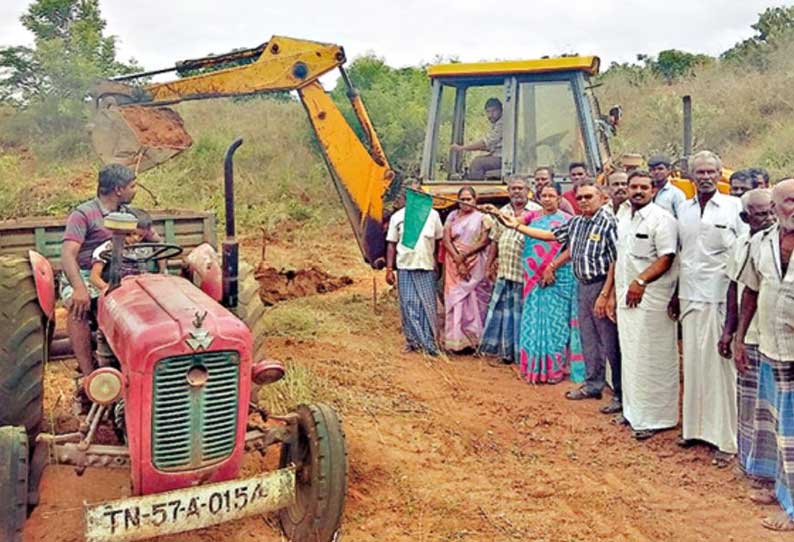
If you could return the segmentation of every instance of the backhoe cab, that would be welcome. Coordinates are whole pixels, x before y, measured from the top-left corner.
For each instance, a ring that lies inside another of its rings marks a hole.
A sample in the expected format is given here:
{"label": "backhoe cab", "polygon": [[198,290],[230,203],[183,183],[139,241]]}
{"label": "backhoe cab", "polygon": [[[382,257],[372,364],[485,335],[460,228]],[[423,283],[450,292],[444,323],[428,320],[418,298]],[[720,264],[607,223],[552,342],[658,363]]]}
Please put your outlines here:
{"label": "backhoe cab", "polygon": [[[601,170],[608,151],[606,123],[600,122],[600,112],[589,86],[589,77],[598,74],[599,58],[576,56],[535,60],[465,64],[461,63],[431,66],[428,70],[432,87],[420,175],[425,186],[433,194],[452,196],[465,184],[474,185],[483,200],[499,201],[507,198],[505,182],[512,174],[531,178],[536,167],[551,166],[558,180],[565,176],[570,162],[584,162],[592,175]],[[476,172],[471,168],[472,162],[487,151],[460,151],[453,147],[483,140],[492,128],[486,113],[486,103],[494,98],[502,102],[500,159],[491,159],[491,169]],[[439,200],[437,206],[450,205]]]}

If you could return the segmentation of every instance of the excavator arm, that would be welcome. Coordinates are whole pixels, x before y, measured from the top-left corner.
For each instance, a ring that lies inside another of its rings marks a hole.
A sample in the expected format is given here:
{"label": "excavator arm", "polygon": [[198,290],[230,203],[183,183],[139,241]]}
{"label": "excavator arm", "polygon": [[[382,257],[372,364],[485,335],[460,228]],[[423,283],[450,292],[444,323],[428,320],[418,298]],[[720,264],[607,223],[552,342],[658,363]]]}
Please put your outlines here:
{"label": "excavator arm", "polygon": [[[342,66],[346,59],[341,46],[276,36],[266,43],[256,48],[176,63],[174,68],[126,76],[99,83],[96,88],[96,114],[91,127],[93,146],[105,163],[121,163],[142,171],[169,159],[190,146],[192,142],[178,114],[165,106],[183,101],[295,90],[303,103],[364,258],[375,269],[385,265],[385,246],[383,197],[394,175],[364,106]],[[364,145],[318,80],[319,76],[338,68],[347,87],[347,94],[366,140]],[[131,87],[128,82],[169,71],[191,74],[174,81]]]}

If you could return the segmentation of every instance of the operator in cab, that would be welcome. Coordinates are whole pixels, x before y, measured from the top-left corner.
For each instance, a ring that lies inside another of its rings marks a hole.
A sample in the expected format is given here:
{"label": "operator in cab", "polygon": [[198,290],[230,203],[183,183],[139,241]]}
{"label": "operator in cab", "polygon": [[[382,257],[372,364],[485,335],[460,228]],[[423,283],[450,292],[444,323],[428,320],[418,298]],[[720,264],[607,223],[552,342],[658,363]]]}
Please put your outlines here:
{"label": "operator in cab", "polygon": [[486,172],[496,170],[501,177],[502,157],[502,104],[499,99],[492,97],[485,102],[485,112],[488,120],[491,124],[491,128],[483,139],[465,145],[453,144],[449,148],[454,152],[486,151],[486,154],[475,157],[471,163],[468,179],[473,180],[482,180],[486,178]]}

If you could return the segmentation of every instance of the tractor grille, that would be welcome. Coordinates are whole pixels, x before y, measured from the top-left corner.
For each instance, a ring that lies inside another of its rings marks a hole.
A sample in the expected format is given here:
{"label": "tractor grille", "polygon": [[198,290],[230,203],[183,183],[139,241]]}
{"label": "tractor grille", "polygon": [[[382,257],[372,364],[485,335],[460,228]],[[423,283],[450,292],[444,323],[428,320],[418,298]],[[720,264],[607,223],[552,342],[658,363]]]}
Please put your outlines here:
{"label": "tractor grille", "polygon": [[[206,466],[224,459],[232,453],[236,439],[237,417],[239,389],[239,355],[235,352],[208,352],[163,359],[155,365],[153,385],[152,448],[153,463],[156,468],[166,471],[192,469]],[[198,387],[191,386],[186,379],[190,368],[204,366],[210,375],[205,385]]]}

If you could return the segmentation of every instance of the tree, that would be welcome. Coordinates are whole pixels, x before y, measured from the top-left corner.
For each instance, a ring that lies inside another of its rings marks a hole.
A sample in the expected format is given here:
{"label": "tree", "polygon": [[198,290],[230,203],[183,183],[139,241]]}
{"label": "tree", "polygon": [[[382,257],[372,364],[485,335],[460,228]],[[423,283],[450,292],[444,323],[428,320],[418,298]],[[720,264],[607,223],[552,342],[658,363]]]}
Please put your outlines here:
{"label": "tree", "polygon": [[691,75],[696,67],[710,63],[714,60],[707,55],[699,54],[694,54],[674,49],[660,51],[656,59],[649,59],[648,64],[652,71],[670,83],[678,79]]}
{"label": "tree", "polygon": [[781,7],[769,8],[759,15],[759,20],[750,27],[757,32],[754,36],[738,43],[721,55],[721,59],[739,64],[748,64],[759,69],[766,69],[769,64],[769,54],[777,49],[778,45],[794,37],[794,6],[789,7]]}
{"label": "tree", "polygon": [[[348,74],[353,84],[360,93],[388,157],[393,167],[408,174],[414,174],[418,169],[424,136],[430,90],[430,86],[424,67],[393,68],[387,65],[383,59],[371,53],[355,59],[347,68]],[[337,83],[332,95],[353,127],[358,125],[346,95],[347,90],[341,77]]]}
{"label": "tree", "polygon": [[21,18],[21,24],[34,35],[34,47],[15,46],[0,49],[0,99],[17,107],[18,114],[12,123],[13,131],[25,138],[55,138],[67,131],[81,134],[73,142],[81,138],[87,111],[86,98],[93,83],[97,78],[129,72],[138,68],[133,61],[126,64],[116,60],[116,37],[104,35],[106,24],[100,13],[99,0],[35,0]]}

